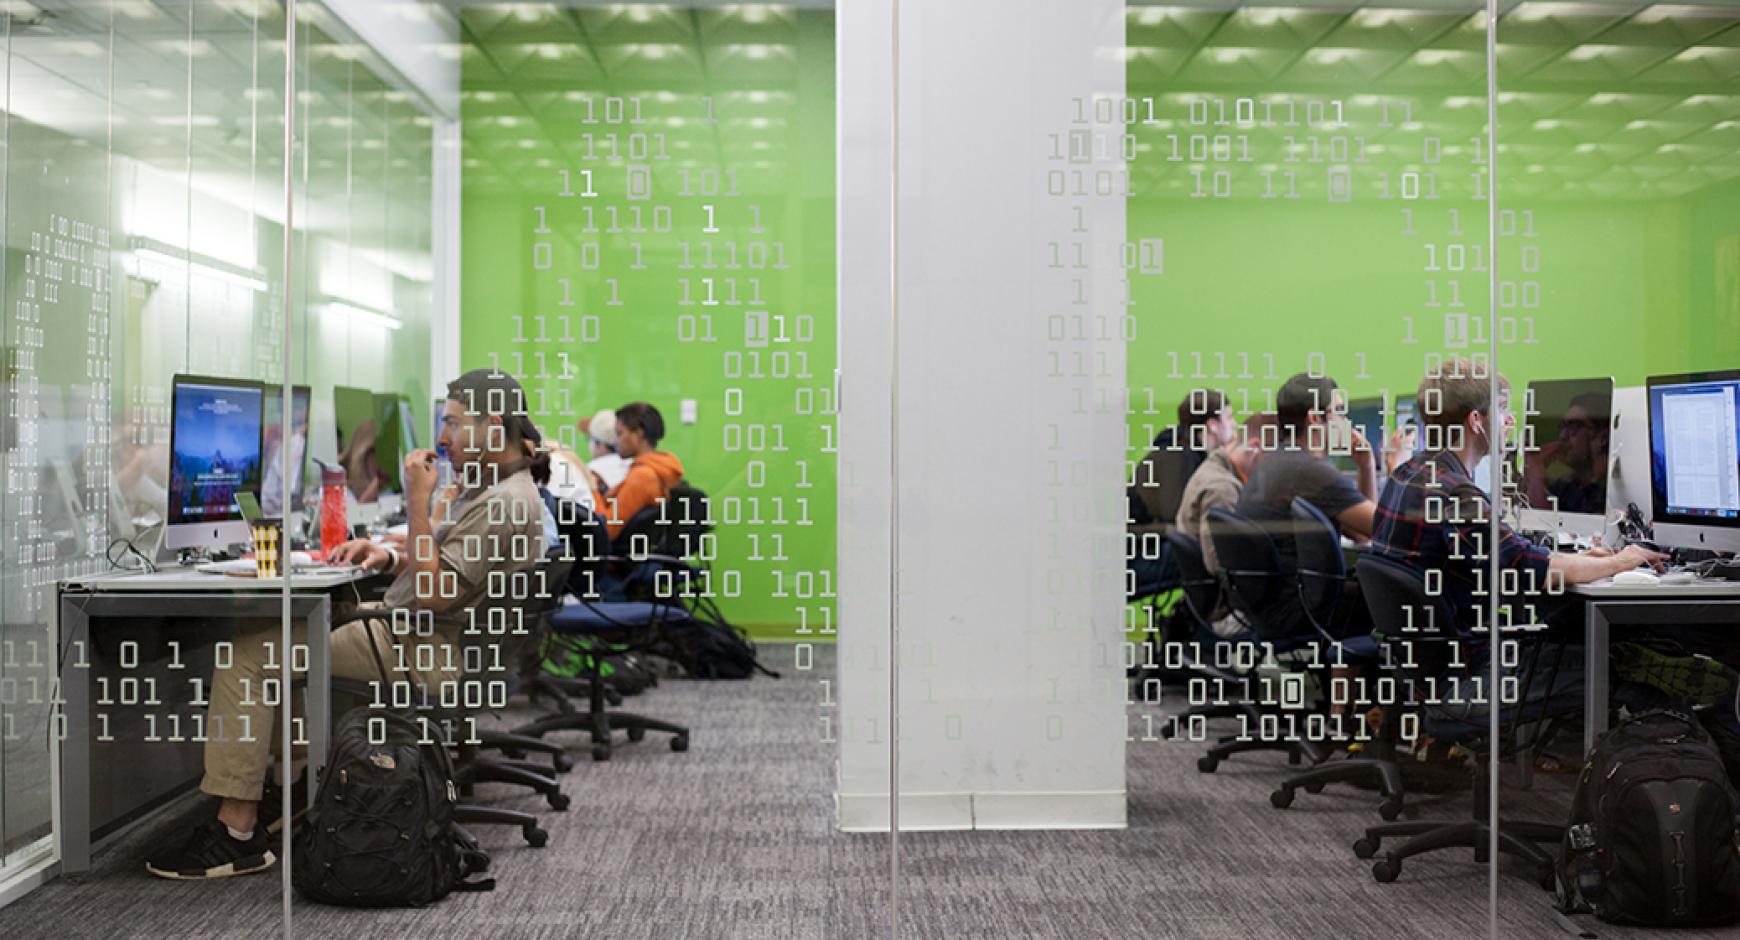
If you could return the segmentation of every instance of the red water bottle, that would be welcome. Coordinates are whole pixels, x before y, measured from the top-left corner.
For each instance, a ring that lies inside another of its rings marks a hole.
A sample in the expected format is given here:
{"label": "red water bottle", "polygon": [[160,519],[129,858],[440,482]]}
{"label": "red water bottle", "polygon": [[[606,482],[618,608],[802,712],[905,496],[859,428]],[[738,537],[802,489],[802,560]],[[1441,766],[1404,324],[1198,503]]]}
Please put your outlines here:
{"label": "red water bottle", "polygon": [[327,557],[340,545],[349,540],[349,533],[345,495],[347,480],[346,472],[341,465],[329,465],[317,459],[321,472],[320,539],[323,555]]}

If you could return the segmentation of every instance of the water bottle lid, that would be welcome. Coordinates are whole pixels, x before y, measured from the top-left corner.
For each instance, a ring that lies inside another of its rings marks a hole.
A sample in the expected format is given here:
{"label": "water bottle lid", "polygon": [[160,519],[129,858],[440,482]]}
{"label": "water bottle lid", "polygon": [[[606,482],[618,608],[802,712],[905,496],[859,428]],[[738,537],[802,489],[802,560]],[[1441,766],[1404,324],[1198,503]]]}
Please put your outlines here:
{"label": "water bottle lid", "polygon": [[347,474],[342,465],[331,464],[316,457],[311,459],[320,467],[322,485],[341,485],[347,481]]}

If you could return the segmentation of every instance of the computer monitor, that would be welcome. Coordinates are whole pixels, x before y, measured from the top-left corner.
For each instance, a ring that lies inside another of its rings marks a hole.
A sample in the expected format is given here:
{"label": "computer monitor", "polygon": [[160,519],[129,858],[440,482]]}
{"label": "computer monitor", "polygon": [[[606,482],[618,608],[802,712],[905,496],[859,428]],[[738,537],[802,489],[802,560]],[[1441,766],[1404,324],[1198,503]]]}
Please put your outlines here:
{"label": "computer monitor", "polygon": [[[1380,456],[1385,439],[1384,430],[1384,399],[1380,397],[1353,399],[1347,403],[1346,416],[1350,424],[1362,434],[1371,445],[1375,459]],[[1350,453],[1339,453],[1342,447],[1332,447],[1331,462],[1345,474],[1356,473],[1356,465]],[[1381,461],[1377,464],[1381,469]]]}
{"label": "computer monitor", "polygon": [[1521,490],[1529,508],[1519,513],[1519,527],[1525,531],[1552,532],[1573,538],[1594,538],[1605,531],[1613,402],[1613,378],[1596,378],[1530,382],[1525,393],[1520,449],[1523,459]]}
{"label": "computer monitor", "polygon": [[408,454],[420,446],[420,442],[414,428],[414,419],[410,401],[405,396],[400,396],[398,403],[398,412],[400,424],[400,440],[402,453]]}
{"label": "computer monitor", "polygon": [[348,488],[359,504],[375,504],[389,481],[380,465],[377,449],[379,423],[375,411],[375,394],[370,390],[336,385],[333,390],[334,416],[338,462],[346,471]]}
{"label": "computer monitor", "polygon": [[171,407],[170,460],[166,526],[163,547],[171,550],[197,546],[216,547],[249,541],[250,535],[234,498],[238,491],[258,491],[262,482],[263,390],[256,381],[179,375],[173,378]]}
{"label": "computer monitor", "polygon": [[1650,377],[1647,381],[1651,451],[1651,490],[1655,541],[1658,546],[1740,552],[1740,370]]}
{"label": "computer monitor", "polygon": [[383,492],[402,492],[400,476],[402,455],[406,452],[402,442],[403,428],[398,409],[400,396],[389,393],[375,393],[373,400],[375,426],[378,430],[376,442],[376,457],[380,470],[384,477]]}
{"label": "computer monitor", "polygon": [[1610,447],[1610,470],[1607,499],[1609,516],[1626,510],[1629,505],[1635,505],[1646,523],[1654,517],[1650,483],[1650,457],[1648,396],[1645,386],[1615,388],[1613,399],[1613,432]]}
{"label": "computer monitor", "polygon": [[[282,384],[270,383],[263,386],[263,481],[259,499],[263,515],[270,517],[282,517],[286,514],[283,505],[282,460],[284,436],[282,421]],[[293,511],[301,506],[306,476],[310,420],[311,392],[309,386],[295,385],[292,389],[292,425],[288,438],[290,449],[289,505]]]}

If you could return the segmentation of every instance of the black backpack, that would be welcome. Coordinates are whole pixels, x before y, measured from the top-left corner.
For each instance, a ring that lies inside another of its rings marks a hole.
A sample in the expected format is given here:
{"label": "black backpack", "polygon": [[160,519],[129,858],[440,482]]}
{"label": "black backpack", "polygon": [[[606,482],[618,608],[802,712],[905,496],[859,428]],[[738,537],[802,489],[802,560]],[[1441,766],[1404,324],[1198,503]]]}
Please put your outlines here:
{"label": "black backpack", "polygon": [[[440,740],[424,741],[417,723],[399,714],[365,706],[352,709],[340,719],[315,800],[295,838],[292,877],[298,893],[308,900],[355,907],[423,906],[458,890],[473,891],[493,889],[494,880],[467,881],[469,875],[486,869],[490,859],[453,824],[457,795],[448,748]],[[371,724],[379,744],[370,742]]]}
{"label": "black backpack", "polygon": [[660,632],[661,645],[654,651],[676,662],[692,677],[698,679],[748,679],[757,671],[774,678],[780,677],[757,661],[753,644],[733,626],[690,617],[675,618],[663,625]]}
{"label": "black backpack", "polygon": [[1740,919],[1740,853],[1736,826],[1740,800],[1707,733],[1696,719],[1678,710],[1656,710],[1629,719],[1600,737],[1580,777],[1558,864],[1559,908],[1566,913],[1589,912],[1610,923],[1646,926],[1722,925]]}

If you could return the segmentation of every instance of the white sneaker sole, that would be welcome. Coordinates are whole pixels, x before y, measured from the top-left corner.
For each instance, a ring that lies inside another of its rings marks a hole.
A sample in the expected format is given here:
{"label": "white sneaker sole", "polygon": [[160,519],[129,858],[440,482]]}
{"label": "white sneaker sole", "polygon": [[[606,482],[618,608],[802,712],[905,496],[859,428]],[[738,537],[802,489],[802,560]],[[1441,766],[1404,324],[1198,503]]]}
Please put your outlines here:
{"label": "white sneaker sole", "polygon": [[191,881],[206,880],[247,875],[265,871],[273,867],[277,859],[270,850],[263,855],[263,862],[259,865],[238,869],[234,862],[209,870],[202,874],[188,874],[161,870],[147,863],[146,868],[150,874],[166,879]]}

